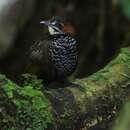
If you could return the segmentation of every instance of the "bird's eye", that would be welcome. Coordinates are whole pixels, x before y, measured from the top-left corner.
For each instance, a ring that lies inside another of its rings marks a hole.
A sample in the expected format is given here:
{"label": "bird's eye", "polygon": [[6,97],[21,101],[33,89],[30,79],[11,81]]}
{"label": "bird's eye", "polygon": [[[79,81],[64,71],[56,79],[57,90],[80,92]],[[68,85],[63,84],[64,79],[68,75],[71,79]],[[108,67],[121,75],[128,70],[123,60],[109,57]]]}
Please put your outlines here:
{"label": "bird's eye", "polygon": [[54,25],[57,23],[55,22],[50,23],[53,25]]}

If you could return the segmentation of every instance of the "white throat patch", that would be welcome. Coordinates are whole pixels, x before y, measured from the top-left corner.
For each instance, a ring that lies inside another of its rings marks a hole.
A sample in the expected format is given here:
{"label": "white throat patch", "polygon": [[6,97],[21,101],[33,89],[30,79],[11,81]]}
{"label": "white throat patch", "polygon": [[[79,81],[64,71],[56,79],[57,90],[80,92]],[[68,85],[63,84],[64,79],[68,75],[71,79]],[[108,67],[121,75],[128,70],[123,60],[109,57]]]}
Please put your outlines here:
{"label": "white throat patch", "polygon": [[50,35],[59,34],[59,31],[57,31],[53,28],[52,27],[48,27],[48,28]]}

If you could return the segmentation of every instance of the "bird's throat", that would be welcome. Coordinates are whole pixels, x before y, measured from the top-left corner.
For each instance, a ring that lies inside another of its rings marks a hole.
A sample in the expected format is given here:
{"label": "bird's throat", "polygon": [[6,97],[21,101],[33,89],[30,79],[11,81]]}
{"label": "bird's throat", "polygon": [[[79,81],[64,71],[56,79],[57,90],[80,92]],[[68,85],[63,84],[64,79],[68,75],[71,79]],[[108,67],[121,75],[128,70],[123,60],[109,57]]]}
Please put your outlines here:
{"label": "bird's throat", "polygon": [[50,35],[52,35],[57,34],[55,30],[51,27],[48,27],[48,28]]}

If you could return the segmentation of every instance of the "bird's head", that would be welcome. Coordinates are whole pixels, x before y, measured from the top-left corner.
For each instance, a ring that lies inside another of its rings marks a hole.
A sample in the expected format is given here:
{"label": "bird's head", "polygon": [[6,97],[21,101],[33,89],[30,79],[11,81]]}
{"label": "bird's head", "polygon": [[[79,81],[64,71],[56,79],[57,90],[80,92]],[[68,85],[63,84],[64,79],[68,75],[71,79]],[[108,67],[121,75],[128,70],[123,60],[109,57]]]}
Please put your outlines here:
{"label": "bird's head", "polygon": [[47,21],[42,21],[39,23],[46,25],[48,28],[50,35],[61,34],[65,33],[63,32],[64,24],[63,19],[57,16],[53,16],[55,17],[51,17],[53,18]]}

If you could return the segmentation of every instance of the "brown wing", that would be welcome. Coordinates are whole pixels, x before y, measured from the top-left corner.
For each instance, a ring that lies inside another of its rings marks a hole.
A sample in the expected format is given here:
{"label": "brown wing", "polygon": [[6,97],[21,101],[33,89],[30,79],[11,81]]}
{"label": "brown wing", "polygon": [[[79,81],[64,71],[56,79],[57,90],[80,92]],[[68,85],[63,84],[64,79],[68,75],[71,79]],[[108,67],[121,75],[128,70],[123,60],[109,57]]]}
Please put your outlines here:
{"label": "brown wing", "polygon": [[38,41],[40,42],[36,42],[31,46],[28,54],[30,61],[37,64],[41,64],[43,61],[44,59],[44,63],[46,61],[47,62],[48,57],[47,59],[48,55],[48,42],[46,41]]}
{"label": "brown wing", "polygon": [[28,54],[27,53],[28,57],[28,61],[26,62],[28,62],[26,66],[26,73],[36,74],[37,75],[41,77],[41,78],[48,79],[51,77],[51,74],[53,70],[52,69],[51,64],[49,60],[48,49],[48,41],[44,41],[46,40],[42,41],[36,42],[30,47]]}

